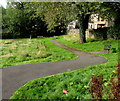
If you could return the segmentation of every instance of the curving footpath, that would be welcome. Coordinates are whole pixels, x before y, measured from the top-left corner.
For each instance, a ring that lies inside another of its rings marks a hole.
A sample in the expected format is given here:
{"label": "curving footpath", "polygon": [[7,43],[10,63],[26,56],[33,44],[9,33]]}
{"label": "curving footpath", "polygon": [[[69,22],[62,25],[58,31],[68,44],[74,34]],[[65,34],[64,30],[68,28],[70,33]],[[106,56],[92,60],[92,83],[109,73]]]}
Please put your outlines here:
{"label": "curving footpath", "polygon": [[38,63],[30,64],[26,64],[14,66],[10,66],[2,69],[2,99],[9,99],[9,98],[17,89],[25,84],[29,81],[33,79],[34,79],[46,76],[53,75],[55,74],[69,71],[86,67],[87,66],[101,64],[107,62],[107,59],[104,58],[100,56],[96,55],[81,51],[81,50],[76,49],[68,47],[60,43],[55,40],[51,39],[52,43],[53,42],[60,47],[72,52],[72,53],[76,54],[79,58],[74,60],[60,61],[54,62]]}

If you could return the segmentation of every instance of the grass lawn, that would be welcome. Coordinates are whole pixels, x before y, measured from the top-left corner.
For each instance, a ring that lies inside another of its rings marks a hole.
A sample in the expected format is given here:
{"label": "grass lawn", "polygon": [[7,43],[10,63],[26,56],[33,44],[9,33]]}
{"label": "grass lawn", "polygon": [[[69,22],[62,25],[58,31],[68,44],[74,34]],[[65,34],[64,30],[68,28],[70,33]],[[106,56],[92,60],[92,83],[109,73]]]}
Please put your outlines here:
{"label": "grass lawn", "polygon": [[2,45],[1,52],[0,56],[2,60],[2,63],[0,67],[2,68],[3,67],[15,65],[24,64],[34,63],[47,62],[55,61],[68,60],[77,58],[77,56],[72,53],[60,48],[50,41],[48,40],[44,40],[30,39],[32,40],[28,39],[12,39],[8,40],[8,39],[6,40],[2,40],[0,43]]}
{"label": "grass lawn", "polygon": [[[116,52],[112,52],[109,54],[98,54],[108,59],[108,62],[103,64],[92,66],[87,67],[82,69],[75,70],[70,72],[62,73],[52,76],[40,78],[33,80],[30,81],[23,86],[18,89],[11,97],[11,99],[58,99],[91,99],[91,96],[89,92],[90,88],[89,89],[90,80],[93,75],[103,75],[104,79],[104,87],[106,87],[109,82],[110,78],[115,71],[116,69],[115,65],[116,66],[118,62],[118,51]],[[67,36],[63,36],[61,37],[57,37],[56,39],[61,42],[69,46],[80,49],[86,51],[91,52],[95,51],[99,51],[103,50],[103,45],[109,43],[109,41],[101,41],[86,43],[82,44],[78,44],[77,41],[77,37]],[[113,49],[114,48],[117,48],[117,41],[113,40],[111,40]],[[110,92],[106,92],[103,96],[103,99],[108,99],[107,94]],[[63,90],[67,90],[68,92],[68,94],[63,94],[62,92]],[[66,37],[68,37],[72,38],[70,40],[67,38],[69,40],[64,39],[62,39]]]}
{"label": "grass lawn", "polygon": [[[62,35],[64,36],[56,37],[55,39],[60,42],[70,47],[71,47],[82,50],[87,52],[91,52],[102,51],[104,49],[104,45],[111,44],[112,45],[111,49],[113,52],[113,48],[117,48],[115,49],[118,50],[118,41],[116,40],[106,40],[102,41],[90,40],[86,40],[89,42],[82,44],[78,43],[79,41],[79,37],[78,37],[71,35]],[[95,42],[90,42],[90,41],[94,41]]]}

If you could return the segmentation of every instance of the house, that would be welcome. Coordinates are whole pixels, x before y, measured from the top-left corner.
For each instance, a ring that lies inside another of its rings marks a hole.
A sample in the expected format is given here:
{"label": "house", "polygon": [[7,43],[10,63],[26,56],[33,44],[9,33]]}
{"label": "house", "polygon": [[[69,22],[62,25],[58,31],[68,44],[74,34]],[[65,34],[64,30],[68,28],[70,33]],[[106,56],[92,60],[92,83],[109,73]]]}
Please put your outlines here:
{"label": "house", "polygon": [[108,19],[104,19],[99,16],[99,14],[92,14],[90,17],[88,25],[88,29],[96,29],[105,27],[109,27],[113,25],[113,21],[109,21]]}
{"label": "house", "polygon": [[70,22],[67,27],[68,31],[70,29],[76,29],[78,26],[78,20],[77,20]]}
{"label": "house", "polygon": [[[98,38],[98,37],[103,39],[106,38],[107,38],[107,33],[106,35],[107,31],[106,33],[107,30],[103,29],[99,29],[100,28],[110,27],[114,25],[114,21],[113,17],[112,20],[110,20],[106,19],[108,18],[104,19],[99,16],[99,14],[92,14],[89,19],[88,25],[88,29],[86,31],[86,37],[87,39],[91,39]],[[103,32],[102,34],[101,32],[101,37],[98,35],[98,36],[93,33],[97,32],[98,34],[99,31],[100,30],[104,31]],[[97,31],[98,29],[98,32]]]}
{"label": "house", "polygon": [[[89,17],[88,28],[86,31],[86,38],[88,39],[92,38],[93,40],[95,37],[93,34],[93,29],[103,28],[106,27],[110,27],[114,25],[114,21],[109,21],[108,19],[104,19],[99,16],[99,14],[91,14],[90,19]],[[78,26],[78,21],[76,20],[77,21],[73,21],[69,23],[67,29],[68,29],[68,33],[66,34],[70,34],[74,35],[79,36],[79,29],[77,28],[80,28],[76,26]]]}

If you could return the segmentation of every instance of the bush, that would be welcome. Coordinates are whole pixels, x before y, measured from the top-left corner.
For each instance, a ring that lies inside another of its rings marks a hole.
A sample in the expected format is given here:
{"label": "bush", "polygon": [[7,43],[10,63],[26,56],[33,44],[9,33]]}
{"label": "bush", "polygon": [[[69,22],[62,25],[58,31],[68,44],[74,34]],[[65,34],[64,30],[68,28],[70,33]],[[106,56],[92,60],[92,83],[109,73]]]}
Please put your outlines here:
{"label": "bush", "polygon": [[100,28],[96,29],[93,30],[93,33],[97,39],[102,39],[103,40],[107,39],[107,32],[109,28],[105,27],[104,28]]}
{"label": "bush", "polygon": [[117,51],[117,49],[116,48],[112,48],[112,53],[116,53]]}
{"label": "bush", "polygon": [[110,28],[107,33],[108,38],[119,39],[120,39],[120,24],[119,26],[113,27]]}

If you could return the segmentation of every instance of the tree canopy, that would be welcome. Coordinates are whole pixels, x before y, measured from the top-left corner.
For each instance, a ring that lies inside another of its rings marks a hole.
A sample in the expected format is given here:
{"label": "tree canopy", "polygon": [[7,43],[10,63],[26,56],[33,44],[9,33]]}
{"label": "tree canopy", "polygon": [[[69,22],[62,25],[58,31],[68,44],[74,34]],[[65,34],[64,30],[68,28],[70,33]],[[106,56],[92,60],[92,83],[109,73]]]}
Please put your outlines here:
{"label": "tree canopy", "polygon": [[73,20],[77,20],[79,21],[80,31],[80,42],[82,43],[86,42],[85,33],[85,32],[88,27],[88,23],[90,15],[93,14],[97,13],[101,15],[104,19],[105,16],[109,18],[109,17],[114,16],[116,21],[115,23],[116,25],[120,18],[118,17],[119,11],[120,13],[119,3],[114,3],[96,2],[9,2],[7,9],[3,9],[3,36],[8,34],[4,34],[6,33],[12,33],[13,37],[15,36],[13,35],[20,37],[27,37],[30,35],[36,36],[39,35],[44,35],[46,32],[46,35],[54,33],[59,33],[56,35],[59,35],[61,33],[66,33],[67,24],[71,21]]}
{"label": "tree canopy", "polygon": [[15,38],[28,37],[31,35],[34,37],[35,36],[40,35],[38,36],[42,35],[47,32],[46,29],[47,31],[46,27],[47,28],[44,22],[42,21],[40,16],[35,16],[35,13],[36,11],[34,7],[32,7],[31,3],[25,2],[11,2],[13,3],[9,3],[7,9],[2,9],[3,11],[3,15],[2,13],[3,19],[3,37]]}
{"label": "tree canopy", "polygon": [[[44,15],[44,20],[47,24],[48,30],[53,30],[57,27],[55,26],[61,26],[61,30],[62,29],[66,28],[67,25],[66,25],[69,21],[73,20],[77,20],[79,21],[80,31],[80,43],[82,43],[86,42],[85,33],[86,29],[88,28],[88,24],[89,18],[91,14],[99,13],[104,11],[104,12],[109,8],[102,8],[102,3],[100,2],[53,2],[51,3],[40,3],[40,7],[42,4],[43,10],[44,12],[42,13]],[[42,12],[37,12],[38,14],[42,14],[41,13]]]}

